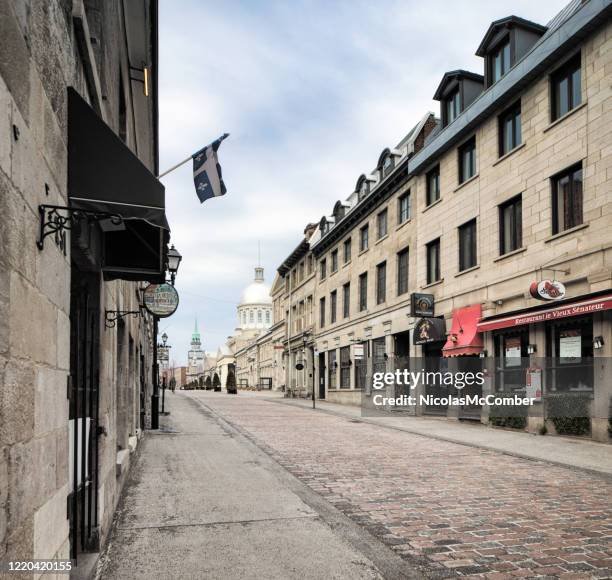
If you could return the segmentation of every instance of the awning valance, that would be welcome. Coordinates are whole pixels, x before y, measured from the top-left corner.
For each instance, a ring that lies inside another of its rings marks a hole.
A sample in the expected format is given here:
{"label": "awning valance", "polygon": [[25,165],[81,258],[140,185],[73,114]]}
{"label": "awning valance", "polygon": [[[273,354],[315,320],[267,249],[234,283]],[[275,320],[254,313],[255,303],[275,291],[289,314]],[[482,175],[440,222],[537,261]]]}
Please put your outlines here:
{"label": "awning valance", "polygon": [[477,326],[482,314],[482,309],[480,304],[477,304],[457,309],[453,313],[452,324],[447,341],[442,350],[442,356],[447,357],[474,355],[479,354],[483,349],[483,343],[481,335],[478,334]]}
{"label": "awning valance", "polygon": [[504,315],[481,321],[478,325],[478,331],[482,332],[511,327],[532,324],[570,317],[581,316],[612,309],[612,292],[590,297],[584,297],[580,299],[568,300],[553,303],[546,307],[541,307],[520,313]]}
{"label": "awning valance", "polygon": [[97,254],[94,258],[103,272],[105,279],[118,279],[164,282],[164,277],[169,229],[165,213],[165,188],[145,165],[107,125],[74,89],[68,88],[68,190],[70,207],[93,212],[115,214],[123,219],[119,225],[108,222],[101,222],[101,243],[96,244]]}

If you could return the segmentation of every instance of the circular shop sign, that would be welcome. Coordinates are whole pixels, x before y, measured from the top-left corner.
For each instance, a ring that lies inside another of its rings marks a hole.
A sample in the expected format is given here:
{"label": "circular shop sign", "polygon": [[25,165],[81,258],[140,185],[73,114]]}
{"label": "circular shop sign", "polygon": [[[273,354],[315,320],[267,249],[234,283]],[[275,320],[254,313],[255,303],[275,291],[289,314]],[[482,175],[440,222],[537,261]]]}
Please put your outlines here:
{"label": "circular shop sign", "polygon": [[175,288],[169,284],[166,283],[162,284],[150,284],[144,291],[144,307],[152,314],[160,318],[170,317],[176,310],[179,303],[179,297]]}
{"label": "circular shop sign", "polygon": [[558,300],[564,298],[566,293],[565,287],[561,282],[554,280],[543,280],[539,282],[536,281],[531,284],[530,289],[530,293],[532,297],[541,300]]}

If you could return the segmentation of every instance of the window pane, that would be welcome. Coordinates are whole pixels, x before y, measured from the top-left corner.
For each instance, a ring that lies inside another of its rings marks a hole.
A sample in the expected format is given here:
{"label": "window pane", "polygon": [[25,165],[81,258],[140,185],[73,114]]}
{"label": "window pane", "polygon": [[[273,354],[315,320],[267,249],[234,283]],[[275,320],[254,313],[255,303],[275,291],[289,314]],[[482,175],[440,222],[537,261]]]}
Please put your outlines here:
{"label": "window pane", "polygon": [[522,143],[522,138],[521,117],[521,113],[520,108],[516,113],[514,117],[514,134],[513,147],[515,147]]}
{"label": "window pane", "polygon": [[572,108],[575,107],[581,103],[581,72],[580,67],[572,73],[572,105],[571,103]]}
{"label": "window pane", "polygon": [[506,43],[503,48],[502,51],[502,61],[503,59],[502,68],[502,75],[507,73],[510,67],[510,44]]}
{"label": "window pane", "polygon": [[439,241],[431,242],[427,247],[427,283],[433,283],[439,279]]}
{"label": "window pane", "polygon": [[568,97],[569,83],[567,78],[562,78],[559,83],[557,94],[557,102],[558,104],[557,113],[559,117],[562,116],[569,111],[569,104]]}
{"label": "window pane", "polygon": [[408,292],[408,249],[398,253],[398,295]]}
{"label": "window pane", "polygon": [[386,299],[386,263],[383,263],[377,266],[377,304],[383,303]]}
{"label": "window pane", "polygon": [[499,52],[494,55],[493,64],[493,82],[495,82],[501,78],[502,72],[501,53]]}

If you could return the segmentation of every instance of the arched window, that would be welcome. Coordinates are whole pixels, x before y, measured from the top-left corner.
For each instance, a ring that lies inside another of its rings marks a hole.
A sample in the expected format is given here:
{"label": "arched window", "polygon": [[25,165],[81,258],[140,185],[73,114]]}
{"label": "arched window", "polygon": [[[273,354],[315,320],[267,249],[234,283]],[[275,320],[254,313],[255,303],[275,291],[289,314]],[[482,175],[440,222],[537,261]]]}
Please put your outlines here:
{"label": "arched window", "polygon": [[269,324],[270,324],[270,311],[266,311],[266,323]]}
{"label": "arched window", "polygon": [[251,310],[249,312],[249,319],[250,323],[254,323],[254,312],[255,311]]}
{"label": "arched window", "polygon": [[257,317],[258,323],[262,323],[262,311],[260,310],[258,310],[258,315]]}
{"label": "arched window", "polygon": [[242,313],[242,323],[245,324],[246,324],[246,313],[244,310]]}

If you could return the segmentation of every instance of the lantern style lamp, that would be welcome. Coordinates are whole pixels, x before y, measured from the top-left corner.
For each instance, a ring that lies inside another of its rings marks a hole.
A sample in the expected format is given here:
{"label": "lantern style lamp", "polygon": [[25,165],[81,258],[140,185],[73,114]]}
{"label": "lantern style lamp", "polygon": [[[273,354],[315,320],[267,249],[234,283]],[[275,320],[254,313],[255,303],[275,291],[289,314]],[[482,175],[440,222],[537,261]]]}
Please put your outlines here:
{"label": "lantern style lamp", "polygon": [[173,244],[168,252],[168,271],[171,277],[171,284],[174,285],[175,281],[176,274],[178,270],[182,257],[180,254]]}

